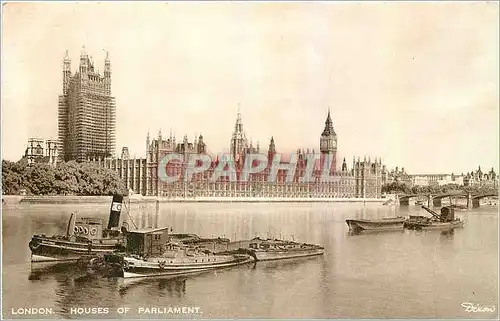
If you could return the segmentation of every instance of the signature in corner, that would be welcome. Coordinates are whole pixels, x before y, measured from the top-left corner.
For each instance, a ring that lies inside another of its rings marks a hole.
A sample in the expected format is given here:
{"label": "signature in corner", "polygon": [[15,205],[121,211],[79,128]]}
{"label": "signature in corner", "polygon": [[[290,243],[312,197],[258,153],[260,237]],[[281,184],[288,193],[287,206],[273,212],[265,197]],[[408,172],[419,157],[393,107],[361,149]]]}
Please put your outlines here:
{"label": "signature in corner", "polygon": [[466,310],[464,311],[469,313],[474,312],[495,312],[496,310],[495,306],[491,305],[492,306],[483,306],[479,304],[474,304],[470,302],[464,302],[460,304]]}

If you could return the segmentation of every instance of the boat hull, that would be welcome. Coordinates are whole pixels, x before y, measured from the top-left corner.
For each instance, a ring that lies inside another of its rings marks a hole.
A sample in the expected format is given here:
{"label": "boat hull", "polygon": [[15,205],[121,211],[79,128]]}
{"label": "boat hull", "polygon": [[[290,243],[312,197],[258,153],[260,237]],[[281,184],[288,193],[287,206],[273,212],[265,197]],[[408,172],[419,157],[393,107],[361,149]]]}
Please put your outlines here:
{"label": "boat hull", "polygon": [[172,271],[163,271],[156,273],[152,271],[148,271],[147,273],[144,273],[144,271],[138,271],[138,273],[131,272],[127,271],[123,271],[123,273],[122,277],[125,279],[141,278],[162,277],[168,277],[185,276],[199,274],[213,269],[194,269],[190,270]]}
{"label": "boat hull", "polygon": [[122,270],[122,274],[118,276],[126,279],[135,278],[163,277],[174,276],[182,276],[201,273],[221,268],[226,268],[248,263],[253,262],[253,258],[247,255],[239,255],[219,262],[191,262],[187,261],[183,262],[179,262],[169,263],[169,261],[153,262],[127,257],[123,257]]}
{"label": "boat hull", "polygon": [[426,223],[416,224],[414,225],[414,229],[423,230],[446,230],[458,228],[462,228],[464,225],[464,223],[460,221],[461,222],[440,222]]}
{"label": "boat hull", "polygon": [[383,220],[354,220],[350,219],[345,221],[348,225],[350,230],[355,231],[382,231],[399,230],[403,230],[404,228],[405,219]]}
{"label": "boat hull", "polygon": [[255,250],[254,252],[258,261],[266,261],[279,260],[296,258],[305,257],[315,256],[324,254],[324,248],[317,248],[319,249],[307,250],[286,250],[288,251],[270,250],[265,251]]}
{"label": "boat hull", "polygon": [[92,255],[96,255],[113,252],[121,244],[119,239],[113,240],[114,239],[106,240],[106,244],[82,242],[74,242],[43,237],[33,237],[29,244],[31,252],[31,262],[52,262],[56,263],[71,262],[75,262],[83,256]]}

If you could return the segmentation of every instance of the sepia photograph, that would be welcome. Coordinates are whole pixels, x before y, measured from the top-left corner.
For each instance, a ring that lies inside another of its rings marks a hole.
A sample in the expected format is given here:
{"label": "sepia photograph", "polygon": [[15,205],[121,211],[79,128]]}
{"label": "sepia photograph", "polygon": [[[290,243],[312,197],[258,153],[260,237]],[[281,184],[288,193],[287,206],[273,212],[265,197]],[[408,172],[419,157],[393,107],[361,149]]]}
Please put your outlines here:
{"label": "sepia photograph", "polygon": [[499,316],[499,73],[499,1],[170,1],[38,1],[1,1],[1,187],[2,319],[415,319],[498,320]]}

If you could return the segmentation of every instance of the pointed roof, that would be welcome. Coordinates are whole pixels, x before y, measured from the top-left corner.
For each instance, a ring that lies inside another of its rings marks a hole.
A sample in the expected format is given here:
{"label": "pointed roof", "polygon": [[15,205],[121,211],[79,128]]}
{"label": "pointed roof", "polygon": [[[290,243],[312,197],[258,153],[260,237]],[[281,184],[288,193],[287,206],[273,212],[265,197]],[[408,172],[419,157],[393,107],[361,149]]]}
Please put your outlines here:
{"label": "pointed roof", "polygon": [[275,144],[273,136],[272,136],[270,140],[269,148],[269,152],[275,152]]}
{"label": "pointed roof", "polygon": [[65,62],[69,62],[70,60],[68,50],[66,50],[65,53],[64,60]]}
{"label": "pointed roof", "polygon": [[330,110],[329,108],[327,118],[325,122],[325,127],[323,131],[321,136],[328,136],[333,135],[335,136],[336,134],[333,127],[333,123],[331,119]]}
{"label": "pointed roof", "polygon": [[238,107],[237,118],[235,125],[235,132],[243,132],[242,116],[241,115],[240,107]]}

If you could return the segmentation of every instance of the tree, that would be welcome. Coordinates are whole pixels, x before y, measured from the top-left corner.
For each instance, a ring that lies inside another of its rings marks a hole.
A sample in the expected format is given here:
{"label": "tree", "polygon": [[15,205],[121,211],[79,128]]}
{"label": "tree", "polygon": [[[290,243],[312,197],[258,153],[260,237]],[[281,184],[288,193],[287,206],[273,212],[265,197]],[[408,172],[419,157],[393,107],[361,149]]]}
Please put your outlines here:
{"label": "tree", "polygon": [[21,189],[25,189],[30,195],[111,195],[117,193],[125,195],[128,193],[123,182],[113,170],[102,168],[90,163],[78,163],[73,161],[60,163],[55,168],[47,164],[42,164],[36,163],[29,167],[27,162],[13,162],[2,160],[2,178],[3,194],[19,194]]}
{"label": "tree", "polygon": [[385,193],[399,193],[408,194],[412,193],[412,189],[406,184],[402,182],[400,182],[394,181],[394,182],[386,184],[382,186],[382,192]]}

